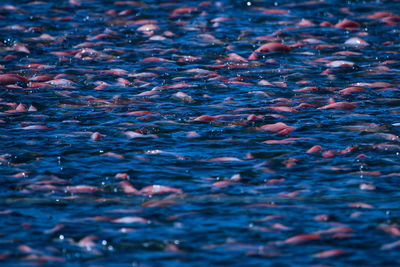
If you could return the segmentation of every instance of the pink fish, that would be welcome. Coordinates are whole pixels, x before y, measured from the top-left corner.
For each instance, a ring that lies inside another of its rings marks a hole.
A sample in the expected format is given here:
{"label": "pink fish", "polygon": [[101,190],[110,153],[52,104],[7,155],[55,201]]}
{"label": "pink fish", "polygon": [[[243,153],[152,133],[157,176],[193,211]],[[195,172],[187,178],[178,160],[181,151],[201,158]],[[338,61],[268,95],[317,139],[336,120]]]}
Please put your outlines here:
{"label": "pink fish", "polygon": [[290,238],[289,238],[284,241],[285,244],[294,245],[296,245],[308,242],[319,240],[321,239],[321,236],[316,234],[303,234],[301,235],[294,236]]}

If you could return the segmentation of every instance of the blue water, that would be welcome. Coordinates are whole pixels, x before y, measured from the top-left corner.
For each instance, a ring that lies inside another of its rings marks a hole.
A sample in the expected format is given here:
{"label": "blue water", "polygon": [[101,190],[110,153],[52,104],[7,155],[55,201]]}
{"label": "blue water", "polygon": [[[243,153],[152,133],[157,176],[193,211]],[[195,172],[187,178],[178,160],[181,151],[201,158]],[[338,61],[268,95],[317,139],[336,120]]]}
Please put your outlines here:
{"label": "blue water", "polygon": [[[400,138],[400,107],[399,1],[224,1],[83,1],[5,1],[0,8],[0,74],[17,74],[31,80],[40,75],[49,76],[38,86],[27,80],[0,84],[0,264],[10,266],[53,265],[90,266],[202,266],[206,265],[257,266],[400,266]],[[258,53],[258,60],[247,60],[259,46],[275,40],[291,47],[289,52]],[[280,122],[296,129],[285,133],[262,130],[262,126]],[[314,234],[319,238],[294,245],[287,238],[303,234]],[[335,101],[352,103],[357,107],[346,109],[319,109]],[[148,193],[141,189],[153,185],[168,186],[169,191]],[[344,19],[354,20],[360,26],[343,28],[333,26]],[[351,37],[361,38],[369,45],[351,46],[343,44]],[[328,67],[330,61],[351,61],[352,67]],[[335,249],[342,251],[326,258],[317,253]],[[339,91],[352,86],[362,89],[348,94]],[[321,145],[322,152],[305,153],[315,145]],[[303,19],[310,20],[315,26],[297,25]],[[241,62],[228,57],[231,52],[244,58]],[[214,117],[208,122],[198,118],[202,116],[235,115]],[[137,189],[139,193],[126,193],[127,184]],[[281,140],[296,137],[278,145],[266,140]],[[380,11],[391,12],[374,18],[369,15]],[[20,104],[31,111],[14,112]],[[275,109],[282,106],[295,108],[290,112]],[[191,13],[178,8],[193,7]],[[70,80],[56,84],[55,78]],[[332,26],[319,26],[324,21],[330,22]],[[259,85],[260,80],[268,81],[270,85]],[[337,53],[342,51],[356,52],[350,55]],[[173,96],[179,92],[186,93],[185,97]],[[312,90],[298,90],[305,87],[317,87]],[[312,104],[308,107],[297,107],[302,103]],[[335,227],[347,227],[337,230],[324,231]],[[97,88],[102,82],[109,84],[103,88]],[[126,70],[112,74],[111,69]]]}

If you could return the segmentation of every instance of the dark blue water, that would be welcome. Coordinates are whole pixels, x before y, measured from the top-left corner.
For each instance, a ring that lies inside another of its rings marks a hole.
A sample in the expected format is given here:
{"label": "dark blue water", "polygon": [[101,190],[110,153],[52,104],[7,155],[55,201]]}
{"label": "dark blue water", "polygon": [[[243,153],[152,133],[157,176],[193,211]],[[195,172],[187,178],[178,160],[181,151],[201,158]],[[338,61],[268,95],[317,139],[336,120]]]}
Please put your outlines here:
{"label": "dark blue water", "polygon": [[[7,1],[0,6],[0,75],[17,74],[19,78],[0,76],[0,263],[4,265],[139,266],[202,266],[206,265],[257,266],[400,266],[400,118],[400,1],[394,1],[173,1],[83,1]],[[255,50],[268,42],[277,42],[288,46],[261,52]],[[341,23],[345,18],[355,23]]]}

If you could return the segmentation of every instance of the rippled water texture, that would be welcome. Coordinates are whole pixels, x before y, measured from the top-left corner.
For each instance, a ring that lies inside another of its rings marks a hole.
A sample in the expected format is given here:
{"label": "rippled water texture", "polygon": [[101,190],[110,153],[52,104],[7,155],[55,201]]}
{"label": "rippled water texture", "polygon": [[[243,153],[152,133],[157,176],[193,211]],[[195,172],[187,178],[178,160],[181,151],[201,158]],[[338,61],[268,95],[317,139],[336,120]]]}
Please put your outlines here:
{"label": "rippled water texture", "polygon": [[400,266],[400,71],[400,1],[201,1],[110,1],[102,0],[38,1],[5,1],[0,4],[0,265],[147,266],[319,266]]}

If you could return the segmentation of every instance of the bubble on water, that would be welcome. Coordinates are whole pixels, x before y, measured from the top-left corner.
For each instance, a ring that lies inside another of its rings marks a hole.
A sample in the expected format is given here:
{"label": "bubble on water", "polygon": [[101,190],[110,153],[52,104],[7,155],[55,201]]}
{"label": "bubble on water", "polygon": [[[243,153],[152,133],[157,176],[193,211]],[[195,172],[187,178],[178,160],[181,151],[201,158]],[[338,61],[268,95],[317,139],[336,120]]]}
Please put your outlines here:
{"label": "bubble on water", "polygon": [[174,225],[175,228],[183,228],[183,224],[179,222],[175,222]]}
{"label": "bubble on water", "polygon": [[252,4],[252,3],[248,1],[247,4],[247,6],[251,6]]}
{"label": "bubble on water", "polygon": [[64,240],[64,235],[60,234],[62,235],[59,235],[59,239],[62,240]]}
{"label": "bubble on water", "polygon": [[106,246],[108,244],[106,240],[102,240],[102,242],[101,242],[103,246]]}

